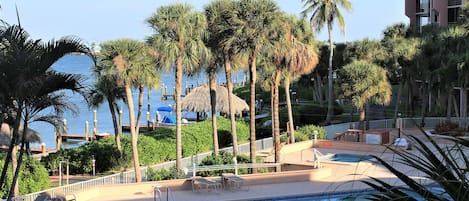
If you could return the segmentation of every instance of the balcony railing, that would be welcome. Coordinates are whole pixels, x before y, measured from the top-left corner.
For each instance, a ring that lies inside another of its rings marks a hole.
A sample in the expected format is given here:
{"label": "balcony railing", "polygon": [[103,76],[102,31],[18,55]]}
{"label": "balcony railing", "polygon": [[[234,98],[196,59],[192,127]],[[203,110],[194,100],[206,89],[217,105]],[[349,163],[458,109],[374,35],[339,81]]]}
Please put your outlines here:
{"label": "balcony railing", "polygon": [[457,6],[462,5],[462,0],[448,0],[448,6]]}

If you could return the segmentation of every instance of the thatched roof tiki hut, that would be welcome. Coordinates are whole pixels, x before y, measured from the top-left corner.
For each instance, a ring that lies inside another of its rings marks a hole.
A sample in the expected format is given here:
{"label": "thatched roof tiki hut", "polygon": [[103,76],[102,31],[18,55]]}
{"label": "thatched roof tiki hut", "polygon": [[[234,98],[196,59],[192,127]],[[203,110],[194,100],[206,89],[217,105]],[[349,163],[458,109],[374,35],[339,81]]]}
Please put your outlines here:
{"label": "thatched roof tiki hut", "polygon": [[[202,85],[193,89],[193,90],[182,99],[181,104],[182,110],[194,112],[211,112],[210,92],[210,88],[206,85]],[[227,88],[222,86],[216,86],[216,111],[218,112],[229,113],[228,92]],[[247,103],[242,99],[234,95],[233,96],[233,104],[235,113],[240,114],[244,111],[248,111],[249,107]]]}

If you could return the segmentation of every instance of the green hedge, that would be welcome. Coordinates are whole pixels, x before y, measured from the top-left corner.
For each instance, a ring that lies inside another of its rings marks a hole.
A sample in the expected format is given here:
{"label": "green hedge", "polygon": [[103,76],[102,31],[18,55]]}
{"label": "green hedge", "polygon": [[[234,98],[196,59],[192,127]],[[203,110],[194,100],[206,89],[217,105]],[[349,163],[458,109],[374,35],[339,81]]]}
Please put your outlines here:
{"label": "green hedge", "polygon": [[[40,191],[46,189],[50,187],[50,182],[47,171],[40,163],[38,160],[33,158],[29,156],[25,156],[22,163],[18,181],[19,191],[21,195]],[[5,184],[4,188],[0,192],[0,197],[5,198],[10,188],[12,180],[11,164],[7,172]],[[2,160],[0,160],[0,169],[4,163],[5,154],[2,153],[1,156]]]}
{"label": "green hedge", "polygon": [[[123,135],[121,141],[123,151],[122,158],[120,158],[113,138],[98,141],[88,142],[79,148],[69,149],[44,157],[42,161],[46,167],[51,170],[52,173],[56,172],[58,165],[58,161],[68,159],[70,162],[70,170],[71,174],[88,174],[92,172],[91,162],[93,155],[96,160],[96,172],[98,173],[113,170],[120,170],[132,167],[132,159],[131,140],[129,135]],[[176,159],[175,134],[175,127],[170,128],[163,128],[150,132],[139,135],[138,140],[139,161],[142,166],[157,164],[163,162]],[[190,125],[182,126],[182,139],[183,157],[185,157],[212,150],[213,144],[211,129],[211,119]],[[231,125],[229,120],[222,117],[217,117],[217,123],[220,146],[225,147],[231,144]],[[238,143],[248,142],[249,128],[246,123],[237,121],[237,131]]]}
{"label": "green hedge", "polygon": [[[318,133],[317,139],[326,139],[326,133],[324,128],[319,126],[312,125],[308,125],[306,126],[300,127],[299,129],[295,130],[295,141],[297,142],[309,140],[313,139],[314,137],[313,133],[315,130],[319,132]],[[287,135],[283,135],[281,139],[281,142],[286,142]]]}

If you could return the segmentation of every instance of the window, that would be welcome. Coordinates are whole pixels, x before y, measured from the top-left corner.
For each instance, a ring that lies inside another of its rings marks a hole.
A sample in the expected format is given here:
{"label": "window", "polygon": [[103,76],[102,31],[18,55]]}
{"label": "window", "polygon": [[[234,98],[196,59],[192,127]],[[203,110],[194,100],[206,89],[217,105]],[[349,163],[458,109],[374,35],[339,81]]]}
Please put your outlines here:
{"label": "window", "polygon": [[462,1],[460,0],[448,0],[448,6],[455,6],[462,5]]}
{"label": "window", "polygon": [[448,23],[450,24],[457,23],[458,19],[459,12],[459,8],[455,7],[457,8],[448,8]]}
{"label": "window", "polygon": [[416,13],[423,13],[428,12],[430,4],[429,5],[429,0],[416,0]]}

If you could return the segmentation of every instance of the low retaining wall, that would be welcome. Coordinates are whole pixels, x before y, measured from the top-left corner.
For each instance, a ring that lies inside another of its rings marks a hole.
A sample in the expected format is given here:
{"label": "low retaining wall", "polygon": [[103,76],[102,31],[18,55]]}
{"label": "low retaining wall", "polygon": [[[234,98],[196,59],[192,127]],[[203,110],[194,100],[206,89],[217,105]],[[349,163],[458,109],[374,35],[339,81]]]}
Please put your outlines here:
{"label": "low retaining wall", "polygon": [[390,152],[392,151],[387,148],[387,146],[383,145],[367,144],[356,142],[349,142],[337,141],[319,140],[315,145],[316,148],[336,149],[345,150],[355,151],[368,152],[380,152],[378,153],[386,152]]}
{"label": "low retaining wall", "polygon": [[[93,200],[98,195],[102,197],[107,195],[111,196],[125,196],[131,194],[149,194],[153,193],[153,186],[157,183],[162,186],[159,190],[165,191],[168,187],[172,191],[191,190],[191,181],[184,179],[180,179],[176,180],[170,180],[160,181],[144,182],[137,184],[121,184],[101,186],[96,188],[75,193],[77,201],[88,200]],[[320,169],[316,169],[293,171],[267,173],[244,175],[240,175],[238,176],[248,181],[246,185],[256,185],[280,183],[297,182],[312,181],[331,176],[331,168],[322,168]],[[213,179],[220,179],[220,177],[209,177]]]}

